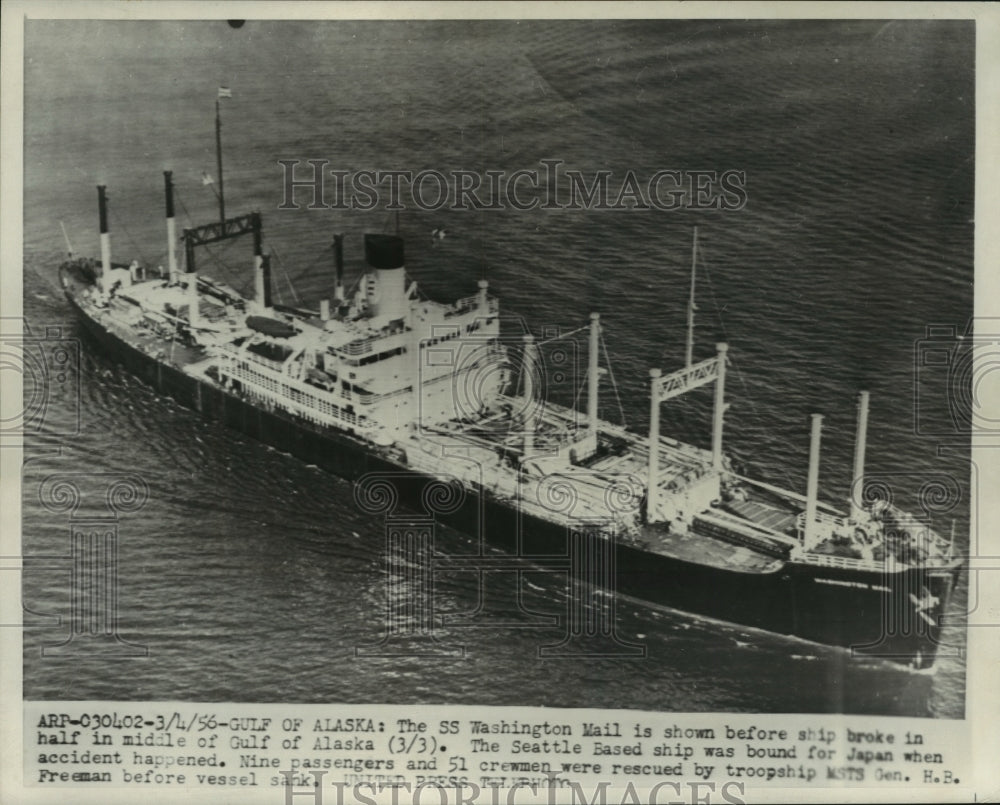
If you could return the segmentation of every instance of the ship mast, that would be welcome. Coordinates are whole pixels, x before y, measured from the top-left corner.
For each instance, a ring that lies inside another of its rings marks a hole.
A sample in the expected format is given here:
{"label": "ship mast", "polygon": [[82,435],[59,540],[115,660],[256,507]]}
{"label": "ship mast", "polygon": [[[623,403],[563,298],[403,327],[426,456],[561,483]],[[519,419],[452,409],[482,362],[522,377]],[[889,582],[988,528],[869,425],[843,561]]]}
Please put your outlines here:
{"label": "ship mast", "polygon": [[537,426],[537,416],[536,407],[538,403],[538,389],[536,389],[536,374],[538,363],[538,350],[533,334],[527,333],[523,335],[523,347],[522,370],[524,378],[524,396],[527,402],[523,421],[524,432],[523,455],[526,460],[535,452],[535,433]]}
{"label": "ship mast", "polygon": [[225,211],[223,179],[222,149],[221,144],[221,125],[220,102],[217,97],[215,104],[216,108],[216,119],[215,123],[216,135],[217,166],[218,176],[218,194],[220,223],[224,229],[226,220]]}
{"label": "ship mast", "polygon": [[686,354],[685,367],[690,368],[692,364],[693,357],[694,335],[696,303],[695,302],[697,257],[698,237],[698,229],[696,225],[693,230],[693,238],[691,272],[690,291],[688,308]]}
{"label": "ship mast", "polygon": [[99,225],[102,270],[100,280],[100,289],[103,294],[109,294],[111,287],[111,262],[110,239],[108,224],[106,186],[105,185],[98,186]]}
{"label": "ship mast", "polygon": [[600,322],[600,313],[591,313],[590,333],[588,359],[588,392],[587,415],[589,427],[596,433],[598,418],[599,372]]}
{"label": "ship mast", "polygon": [[728,346],[725,342],[721,342],[716,345],[717,350],[715,388],[713,415],[712,448],[712,467],[717,472],[721,472],[723,468],[723,438],[724,414],[727,407],[725,400],[725,387],[727,352]]}
{"label": "ship mast", "polygon": [[714,382],[715,388],[712,429],[711,468],[714,473],[721,475],[724,467],[723,441],[724,415],[728,406],[725,400],[725,382],[728,345],[724,342],[716,343],[716,357],[693,364],[694,327],[698,232],[695,226],[693,237],[690,292],[688,306],[686,353],[684,367],[664,377],[658,368],[650,368],[650,425],[648,441],[647,496],[647,522],[655,522],[661,519],[659,483],[660,423],[659,407],[663,402],[706,384]]}
{"label": "ship mast", "polygon": [[341,232],[334,235],[333,245],[335,269],[335,290],[334,297],[338,311],[344,306],[346,301],[343,278],[344,271],[343,254],[343,242],[344,236]]}
{"label": "ship mast", "polygon": [[803,548],[807,551],[813,550],[819,541],[816,532],[816,523],[818,496],[818,483],[821,435],[823,418],[822,414],[811,414],[811,431],[807,486],[806,505],[804,517],[803,538]]}
{"label": "ship mast", "polygon": [[[214,223],[185,228],[182,235],[185,251],[185,269],[187,285],[191,297],[190,310],[192,327],[198,326],[197,283],[195,248],[251,234],[253,238],[254,278],[254,302],[258,311],[267,313],[272,309],[270,255],[263,253],[261,216],[257,211],[229,219],[225,217],[222,170],[220,98],[231,97],[227,88],[220,87],[216,105],[216,132],[217,164],[219,173],[218,192],[220,220]],[[168,205],[168,226],[172,216],[172,186],[168,175],[166,181]]]}
{"label": "ship mast", "polygon": [[[255,216],[251,230],[253,242],[254,268],[254,300],[259,310],[266,315],[272,307],[271,294],[271,280],[269,256],[263,253],[262,228],[259,216]],[[223,221],[223,229],[226,221]]]}
{"label": "ship mast", "polygon": [[172,284],[178,281],[179,272],[176,251],[176,230],[172,178],[172,171],[164,171],[166,220],[168,247],[168,262],[169,282]]}
{"label": "ship mast", "polygon": [[856,523],[862,522],[864,514],[863,502],[864,472],[869,400],[869,391],[863,391],[859,394],[857,425],[855,447],[851,499],[850,498],[851,520]]}

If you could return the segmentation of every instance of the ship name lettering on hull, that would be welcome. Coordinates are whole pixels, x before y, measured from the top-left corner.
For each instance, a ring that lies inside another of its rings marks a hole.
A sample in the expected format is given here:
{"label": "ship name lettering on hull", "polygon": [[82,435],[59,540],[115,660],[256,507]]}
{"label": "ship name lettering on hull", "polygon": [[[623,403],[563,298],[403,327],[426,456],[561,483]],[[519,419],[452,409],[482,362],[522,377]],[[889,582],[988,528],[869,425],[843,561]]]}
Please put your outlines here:
{"label": "ship name lettering on hull", "polygon": [[819,583],[831,585],[875,590],[882,592],[890,592],[891,590],[883,585],[872,585],[861,582],[822,578],[816,578],[815,581]]}

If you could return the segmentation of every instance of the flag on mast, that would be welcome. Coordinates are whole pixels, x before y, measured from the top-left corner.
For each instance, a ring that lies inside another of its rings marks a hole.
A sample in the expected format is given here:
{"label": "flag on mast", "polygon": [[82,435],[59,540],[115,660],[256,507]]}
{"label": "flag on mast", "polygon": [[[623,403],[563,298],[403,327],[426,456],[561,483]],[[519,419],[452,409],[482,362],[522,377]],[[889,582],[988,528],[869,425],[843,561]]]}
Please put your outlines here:
{"label": "flag on mast", "polygon": [[218,89],[218,98],[232,98],[231,88],[227,87],[221,86]]}

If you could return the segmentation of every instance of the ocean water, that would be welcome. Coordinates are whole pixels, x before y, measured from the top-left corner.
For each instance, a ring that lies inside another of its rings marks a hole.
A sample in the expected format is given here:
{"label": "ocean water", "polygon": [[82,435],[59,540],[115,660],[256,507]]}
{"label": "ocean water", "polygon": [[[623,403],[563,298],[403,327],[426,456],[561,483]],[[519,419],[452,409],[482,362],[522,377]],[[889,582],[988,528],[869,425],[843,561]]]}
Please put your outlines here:
{"label": "ocean water", "polygon": [[[708,357],[717,339],[731,344],[727,449],[761,478],[803,490],[810,412],[826,414],[821,485],[826,500],[847,499],[857,390],[871,390],[868,472],[884,477],[902,506],[919,511],[921,487],[944,476],[959,490],[935,524],[968,544],[969,443],[949,424],[946,380],[921,378],[921,407],[915,407],[915,360],[929,324],[967,325],[973,304],[974,27],[960,22],[813,21],[279,22],[59,22],[31,21],[25,45],[24,296],[26,322],[34,335],[56,325],[70,341],[81,335],[56,282],[65,229],[77,254],[98,254],[95,184],[109,185],[113,254],[163,263],[162,169],[174,170],[180,227],[214,219],[217,203],[201,174],[215,175],[213,102],[220,84],[233,91],[222,103],[227,212],[262,211],[278,299],[313,307],[333,290],[329,246],[334,231],[345,231],[349,282],[361,272],[363,231],[391,231],[393,214],[378,210],[282,209],[284,159],[323,159],[343,170],[539,170],[542,159],[562,160],[564,169],[649,177],[658,170],[739,170],[746,174],[747,204],[740,210],[404,210],[399,217],[411,275],[436,299],[470,295],[485,275],[513,327],[521,316],[537,333],[582,325],[591,311],[601,312],[618,395],[606,387],[601,414],[642,431],[648,424],[647,368],[682,364],[692,228],[698,226],[701,256],[696,357]],[[86,343],[70,391],[53,394],[38,432],[27,440],[24,492],[25,607],[24,691],[27,698],[513,704],[678,711],[835,712],[963,717],[965,696],[964,633],[951,627],[933,674],[850,657],[846,652],[624,600],[618,607],[618,634],[648,647],[645,659],[541,660],[536,650],[563,633],[513,609],[506,626],[439,630],[444,643],[464,646],[464,657],[357,659],[354,648],[379,641],[384,616],[383,523],[355,508],[349,484],[235,433],[221,430],[129,377]],[[120,520],[118,632],[149,650],[144,658],[42,657],[39,649],[66,634],[45,617],[69,615],[69,562],[69,529],[67,518],[39,504],[38,486],[52,472],[137,474],[149,487],[148,503]],[[710,393],[663,406],[662,432],[708,444]],[[199,255],[201,270],[242,289],[251,285],[249,244],[236,243]],[[558,614],[567,604],[560,582],[538,572],[523,579],[525,609]],[[478,587],[453,578],[434,599],[441,615],[469,613],[478,605]],[[470,536],[441,529],[439,546],[467,546]],[[968,597],[964,579],[951,608],[958,623]]]}

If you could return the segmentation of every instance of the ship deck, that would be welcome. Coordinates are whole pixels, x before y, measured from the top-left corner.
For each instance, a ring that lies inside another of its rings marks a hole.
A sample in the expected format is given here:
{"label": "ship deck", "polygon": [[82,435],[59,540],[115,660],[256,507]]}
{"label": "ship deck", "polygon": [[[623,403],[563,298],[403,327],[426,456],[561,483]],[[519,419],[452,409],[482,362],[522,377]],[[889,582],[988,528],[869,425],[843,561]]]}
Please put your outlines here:
{"label": "ship deck", "polygon": [[71,269],[63,274],[68,285],[67,289],[86,315],[95,321],[126,340],[131,345],[161,362],[179,368],[205,360],[206,352],[202,347],[185,343],[177,333],[177,324],[164,315],[159,316],[162,322],[156,329],[148,324],[148,312],[141,311],[137,304],[127,301],[127,297],[116,299],[110,306],[102,307],[93,303],[83,292],[91,283]]}
{"label": "ship deck", "polygon": [[[460,475],[464,481],[541,519],[564,523],[617,520],[620,539],[639,548],[690,563],[744,573],[768,573],[781,567],[799,546],[794,531],[801,510],[795,494],[732,475],[754,485],[746,499],[702,500],[693,522],[677,527],[676,523],[643,523],[639,517],[649,459],[648,443],[634,434],[602,422],[598,439],[576,411],[548,404],[534,420],[532,446],[525,441],[524,422],[510,414],[518,400],[504,397],[506,412],[491,411],[476,421],[453,421],[411,432],[398,443],[406,453],[405,467],[432,475]],[[180,335],[182,321],[168,313],[152,314],[140,303],[147,288],[140,284],[101,306],[85,290],[93,283],[72,269],[63,274],[67,289],[83,313],[156,361],[182,370],[202,382],[214,383],[212,350],[190,343]],[[661,436],[658,451],[658,481],[662,496],[680,496],[693,485],[712,479],[711,457],[708,451]],[[813,558],[818,562],[858,566],[872,564],[844,554],[840,547],[823,544],[813,552],[833,556]],[[559,511],[560,499],[569,490],[573,510]],[[589,450],[582,458],[577,458],[576,449]]]}
{"label": "ship deck", "polygon": [[731,501],[726,504],[726,508],[731,510],[741,517],[767,529],[785,534],[794,526],[796,517],[794,513],[786,509],[782,509],[759,500],[750,499],[743,501]]}
{"label": "ship deck", "polygon": [[[454,476],[487,492],[505,498],[525,512],[545,520],[562,521],[570,528],[574,522],[604,522],[613,517],[608,498],[612,491],[622,493],[620,510],[638,512],[645,490],[643,481],[648,454],[629,432],[614,432],[598,454],[576,464],[568,456],[544,449],[524,461],[530,470],[525,477],[500,457],[513,446],[518,454],[524,437],[509,435],[503,426],[492,433],[481,427],[481,423],[451,423],[446,427],[422,430],[404,441],[409,466],[429,474]],[[794,520],[793,514],[753,500],[754,509],[741,516],[712,508],[711,516],[736,528],[751,514],[762,520],[755,541],[718,537],[703,530],[675,531],[666,523],[644,524],[618,530],[622,541],[641,549],[694,564],[747,573],[766,573],[781,568],[788,548],[770,528],[771,523],[783,527]],[[705,463],[699,450],[664,439],[660,465],[667,484],[697,472]],[[565,419],[553,406],[545,411],[545,417],[557,423]],[[494,416],[490,422],[495,426],[502,421]]]}
{"label": "ship deck", "polygon": [[664,525],[644,525],[640,533],[642,539],[649,544],[649,549],[656,553],[700,565],[707,565],[736,572],[755,572],[762,573],[775,571],[785,564],[783,560],[762,553],[745,546],[738,545],[707,535],[693,532],[681,533],[669,532]]}

